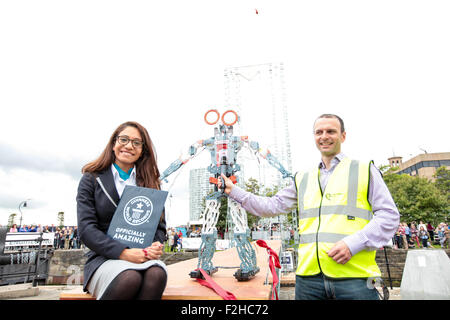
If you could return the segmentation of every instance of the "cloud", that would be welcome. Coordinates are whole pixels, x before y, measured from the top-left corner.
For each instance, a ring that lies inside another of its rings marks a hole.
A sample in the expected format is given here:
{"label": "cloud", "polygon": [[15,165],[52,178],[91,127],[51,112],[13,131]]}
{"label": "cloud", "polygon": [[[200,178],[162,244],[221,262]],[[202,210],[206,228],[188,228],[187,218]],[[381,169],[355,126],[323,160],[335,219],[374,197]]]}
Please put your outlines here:
{"label": "cloud", "polygon": [[16,208],[16,211],[13,213],[19,213],[18,207],[21,202],[26,200],[27,202],[27,207],[32,207],[36,209],[43,208],[47,204],[46,202],[35,199],[30,199],[28,200],[22,197],[16,195],[6,194],[2,192],[1,194],[0,192],[0,206],[4,208]]}
{"label": "cloud", "polygon": [[69,158],[69,159],[58,157],[52,155],[46,156],[28,153],[3,143],[0,143],[0,154],[2,155],[0,158],[0,167],[6,170],[11,169],[22,169],[39,172],[53,172],[66,174],[77,180],[81,178],[81,167],[87,162],[85,159],[77,158]]}

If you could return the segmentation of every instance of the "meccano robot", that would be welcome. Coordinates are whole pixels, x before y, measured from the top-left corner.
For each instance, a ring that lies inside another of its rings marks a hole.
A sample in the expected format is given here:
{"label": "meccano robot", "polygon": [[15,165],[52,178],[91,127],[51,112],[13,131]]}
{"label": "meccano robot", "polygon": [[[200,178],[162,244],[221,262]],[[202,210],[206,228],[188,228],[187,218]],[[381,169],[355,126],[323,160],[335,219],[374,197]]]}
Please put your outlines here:
{"label": "meccano robot", "polygon": [[[238,152],[245,146],[257,156],[266,160],[281,173],[283,178],[292,177],[291,173],[287,171],[275,157],[267,149],[264,153],[260,153],[259,142],[249,141],[247,136],[233,136],[233,126],[239,119],[237,113],[232,110],[227,110],[220,118],[220,113],[214,109],[205,113],[204,120],[209,125],[214,125],[214,136],[208,139],[198,141],[190,146],[188,156],[184,159],[177,159],[161,174],[161,181],[167,181],[166,178],[204,150],[209,149],[211,156],[211,165],[207,168],[211,176],[208,181],[214,185],[214,192],[206,197],[206,208],[202,215],[203,224],[201,232],[202,242],[199,249],[198,268],[190,273],[190,278],[202,278],[199,268],[204,269],[210,276],[219,269],[213,266],[212,261],[216,246],[217,234],[216,225],[219,217],[220,201],[221,197],[227,197],[229,210],[234,226],[233,232],[238,254],[241,261],[240,267],[233,276],[239,281],[244,281],[253,278],[258,271],[255,252],[249,242],[250,231],[248,227],[247,214],[240,204],[229,198],[224,191],[225,187],[221,174],[229,177],[234,183],[238,182],[235,175],[241,168],[236,162]],[[227,114],[234,115],[234,121],[226,123],[225,118]],[[207,119],[215,114],[216,118],[211,121]],[[221,179],[221,188],[217,187],[219,179]]]}

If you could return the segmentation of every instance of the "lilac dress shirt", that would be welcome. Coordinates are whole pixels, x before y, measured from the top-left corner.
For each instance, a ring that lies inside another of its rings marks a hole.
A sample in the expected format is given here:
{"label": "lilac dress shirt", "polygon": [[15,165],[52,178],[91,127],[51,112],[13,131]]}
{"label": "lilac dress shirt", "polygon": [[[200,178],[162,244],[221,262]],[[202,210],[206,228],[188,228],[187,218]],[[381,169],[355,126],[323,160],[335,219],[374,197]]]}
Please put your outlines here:
{"label": "lilac dress shirt", "polygon": [[[386,185],[378,169],[371,163],[370,170],[370,178],[368,199],[375,217],[361,230],[343,239],[353,256],[361,250],[375,250],[384,246],[391,240],[399,224],[400,216],[398,210]],[[264,217],[270,217],[275,215],[288,213],[297,208],[297,193],[295,183],[293,180],[289,186],[281,190],[275,195],[271,197],[256,196],[236,186],[233,187],[229,197],[240,203],[245,210],[257,216]],[[331,174],[337,165],[346,156],[340,152],[331,162],[330,169],[326,169],[323,162],[319,163],[320,177],[320,184],[323,191]]]}

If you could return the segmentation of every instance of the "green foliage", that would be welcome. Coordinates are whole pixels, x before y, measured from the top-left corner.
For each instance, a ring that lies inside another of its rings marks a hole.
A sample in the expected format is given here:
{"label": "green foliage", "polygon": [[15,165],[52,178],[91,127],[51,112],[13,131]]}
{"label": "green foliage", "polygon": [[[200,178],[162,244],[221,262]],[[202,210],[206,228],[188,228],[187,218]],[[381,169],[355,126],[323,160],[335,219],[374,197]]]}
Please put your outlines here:
{"label": "green foliage", "polygon": [[16,213],[12,213],[8,218],[8,225],[7,223],[8,228],[11,228],[15,223],[15,219],[17,215]]}
{"label": "green foliage", "polygon": [[447,197],[437,186],[434,182],[430,181],[426,178],[414,177],[404,174],[398,175],[391,172],[393,170],[388,170],[384,175],[384,179],[388,187],[401,215],[401,220],[406,222],[417,221],[430,221],[435,224],[447,219],[449,210],[449,205]]}
{"label": "green foliage", "polygon": [[450,206],[450,170],[449,170],[444,166],[442,166],[437,169],[435,174],[434,176],[436,180],[435,179],[435,184],[436,186],[442,193],[443,194],[447,196],[447,200]]}

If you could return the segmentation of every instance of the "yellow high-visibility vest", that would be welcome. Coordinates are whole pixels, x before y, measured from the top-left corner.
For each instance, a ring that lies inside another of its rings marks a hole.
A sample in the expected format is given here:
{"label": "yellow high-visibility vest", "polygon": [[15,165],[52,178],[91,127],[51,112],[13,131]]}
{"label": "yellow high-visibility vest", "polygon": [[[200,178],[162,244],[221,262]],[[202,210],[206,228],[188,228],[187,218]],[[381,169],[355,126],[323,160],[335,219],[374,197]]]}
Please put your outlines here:
{"label": "yellow high-visibility vest", "polygon": [[332,258],[328,257],[327,252],[338,241],[360,230],[369,223],[373,216],[372,208],[368,200],[368,194],[370,162],[364,163],[344,158],[336,167],[330,177],[323,194],[319,182],[319,169],[296,175],[295,180],[297,191],[298,201],[300,242],[298,250],[298,266],[296,274],[302,276],[316,275],[321,272],[328,277],[337,278],[357,278],[380,277],[381,273],[375,261],[376,251],[362,250],[356,254],[344,265],[336,263]]}

